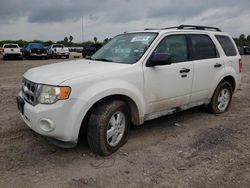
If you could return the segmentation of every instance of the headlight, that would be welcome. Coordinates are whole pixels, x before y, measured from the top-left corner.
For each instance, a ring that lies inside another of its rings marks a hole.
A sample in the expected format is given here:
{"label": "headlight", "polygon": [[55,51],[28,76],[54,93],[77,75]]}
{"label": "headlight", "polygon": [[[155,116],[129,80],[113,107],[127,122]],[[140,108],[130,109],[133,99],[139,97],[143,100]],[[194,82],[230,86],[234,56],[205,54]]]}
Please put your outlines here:
{"label": "headlight", "polygon": [[38,91],[38,102],[42,104],[52,104],[59,100],[69,99],[70,91],[71,91],[70,87],[64,87],[54,86],[44,85],[40,85]]}

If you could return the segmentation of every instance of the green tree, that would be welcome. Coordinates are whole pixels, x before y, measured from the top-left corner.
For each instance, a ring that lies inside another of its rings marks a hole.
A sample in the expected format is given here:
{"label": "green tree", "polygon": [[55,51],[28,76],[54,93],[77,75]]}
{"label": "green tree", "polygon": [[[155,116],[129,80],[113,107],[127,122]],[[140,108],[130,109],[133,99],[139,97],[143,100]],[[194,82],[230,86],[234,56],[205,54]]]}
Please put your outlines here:
{"label": "green tree", "polygon": [[71,34],[69,37],[69,41],[71,44],[73,40],[73,36]]}
{"label": "green tree", "polygon": [[248,35],[246,39],[247,39],[247,43],[249,47],[250,45],[250,35]]}
{"label": "green tree", "polygon": [[97,37],[94,37],[94,42],[97,43],[97,39],[98,41]]}
{"label": "green tree", "polygon": [[108,42],[110,40],[107,38],[105,38],[103,42],[104,44]]}
{"label": "green tree", "polygon": [[68,43],[68,37],[65,37],[64,40],[65,43]]}

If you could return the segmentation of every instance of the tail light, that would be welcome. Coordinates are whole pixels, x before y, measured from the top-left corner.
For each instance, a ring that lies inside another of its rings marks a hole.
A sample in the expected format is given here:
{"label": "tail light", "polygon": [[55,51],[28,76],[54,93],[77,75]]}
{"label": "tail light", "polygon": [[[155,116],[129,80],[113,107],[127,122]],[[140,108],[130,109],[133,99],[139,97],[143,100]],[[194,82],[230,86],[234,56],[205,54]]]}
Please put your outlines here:
{"label": "tail light", "polygon": [[242,59],[239,59],[239,73],[243,72],[242,71],[243,64]]}

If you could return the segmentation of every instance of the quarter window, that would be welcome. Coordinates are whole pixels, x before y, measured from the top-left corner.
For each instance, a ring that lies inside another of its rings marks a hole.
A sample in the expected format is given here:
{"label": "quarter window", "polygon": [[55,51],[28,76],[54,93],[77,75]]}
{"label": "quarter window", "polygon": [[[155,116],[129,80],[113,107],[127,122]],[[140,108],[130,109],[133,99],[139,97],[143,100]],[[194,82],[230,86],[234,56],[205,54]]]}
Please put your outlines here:
{"label": "quarter window", "polygon": [[183,62],[188,60],[188,53],[186,37],[183,35],[171,35],[173,36],[168,36],[162,40],[155,50],[154,53],[165,53],[170,55],[172,63]]}
{"label": "quarter window", "polygon": [[193,58],[194,60],[207,59],[219,57],[218,56],[217,50],[213,42],[210,38],[209,36],[205,35],[190,35],[192,45],[193,53]]}
{"label": "quarter window", "polygon": [[218,35],[214,36],[216,37],[222,47],[224,52],[226,55],[227,56],[233,56],[237,55],[237,53],[232,41],[228,36]]}

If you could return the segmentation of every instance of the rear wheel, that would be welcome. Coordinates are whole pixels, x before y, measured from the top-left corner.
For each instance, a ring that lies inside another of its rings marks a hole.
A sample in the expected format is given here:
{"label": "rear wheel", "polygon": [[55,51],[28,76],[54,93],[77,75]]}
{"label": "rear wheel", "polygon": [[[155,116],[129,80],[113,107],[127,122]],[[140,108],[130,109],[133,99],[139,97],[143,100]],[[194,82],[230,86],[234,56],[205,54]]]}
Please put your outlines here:
{"label": "rear wheel", "polygon": [[218,114],[223,113],[227,111],[231,103],[232,93],[233,95],[233,90],[231,84],[227,82],[221,82],[216,89],[212,98],[209,105],[208,106],[209,111],[213,113]]}
{"label": "rear wheel", "polygon": [[93,111],[90,117],[88,125],[87,136],[89,145],[92,151],[97,154],[106,156],[111,154],[118,150],[122,145],[126,143],[128,136],[130,124],[129,111],[127,105],[122,101],[117,100],[110,102],[104,102],[99,104]]}
{"label": "rear wheel", "polygon": [[66,55],[66,59],[69,59],[69,55]]}

